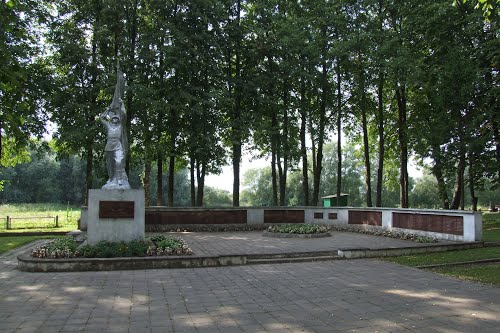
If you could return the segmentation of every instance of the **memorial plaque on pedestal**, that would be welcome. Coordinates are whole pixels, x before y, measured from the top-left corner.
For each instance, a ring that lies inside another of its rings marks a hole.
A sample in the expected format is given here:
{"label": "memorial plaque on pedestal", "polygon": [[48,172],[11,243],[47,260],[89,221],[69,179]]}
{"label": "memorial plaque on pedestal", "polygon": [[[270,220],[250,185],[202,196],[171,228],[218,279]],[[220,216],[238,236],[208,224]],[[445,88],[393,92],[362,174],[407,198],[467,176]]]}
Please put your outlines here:
{"label": "memorial plaque on pedestal", "polygon": [[145,233],[145,216],[144,209],[145,203],[144,190],[115,190],[91,189],[89,193],[87,237],[88,244],[96,244],[101,241],[118,242],[127,242],[144,239]]}
{"label": "memorial plaque on pedestal", "polygon": [[134,219],[134,201],[99,201],[99,218],[129,218]]}

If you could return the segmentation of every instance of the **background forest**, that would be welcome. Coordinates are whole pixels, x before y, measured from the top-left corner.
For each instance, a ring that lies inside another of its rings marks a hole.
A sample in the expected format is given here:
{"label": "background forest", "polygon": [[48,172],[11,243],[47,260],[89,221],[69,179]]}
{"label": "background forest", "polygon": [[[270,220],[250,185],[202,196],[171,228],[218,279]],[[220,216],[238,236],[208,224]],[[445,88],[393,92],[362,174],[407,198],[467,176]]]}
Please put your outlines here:
{"label": "background forest", "polygon": [[[133,187],[145,187],[148,203],[162,205],[318,205],[323,194],[349,193],[351,205],[378,206],[465,208],[499,202],[500,169],[499,36],[499,1],[426,0],[418,1],[366,0],[313,1],[263,0],[60,0],[7,0],[0,2],[0,150],[3,191],[0,195],[2,202],[59,202],[85,203],[86,189],[100,187],[105,179],[103,162],[104,131],[96,119],[109,103],[114,89],[117,62],[125,74],[128,88],[125,98],[130,147],[127,168]],[[234,184],[232,194],[205,186],[206,175],[219,173],[228,163],[233,169]],[[240,166],[244,151],[270,160],[269,168],[248,171],[241,176]],[[408,169],[411,156],[426,168],[422,179],[410,179]],[[48,131],[53,136],[50,142],[40,141]]]}

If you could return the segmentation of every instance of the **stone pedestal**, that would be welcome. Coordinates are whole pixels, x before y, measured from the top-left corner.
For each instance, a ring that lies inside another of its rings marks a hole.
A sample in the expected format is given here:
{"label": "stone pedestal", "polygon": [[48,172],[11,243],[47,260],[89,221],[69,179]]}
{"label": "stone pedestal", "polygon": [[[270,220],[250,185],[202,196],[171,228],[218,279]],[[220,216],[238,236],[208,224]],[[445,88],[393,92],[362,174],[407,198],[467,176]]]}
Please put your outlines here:
{"label": "stone pedestal", "polygon": [[89,192],[89,197],[87,219],[87,240],[89,244],[95,244],[103,240],[115,242],[124,241],[126,242],[134,240],[144,239],[145,231],[145,199],[143,190],[113,190],[91,189]]}

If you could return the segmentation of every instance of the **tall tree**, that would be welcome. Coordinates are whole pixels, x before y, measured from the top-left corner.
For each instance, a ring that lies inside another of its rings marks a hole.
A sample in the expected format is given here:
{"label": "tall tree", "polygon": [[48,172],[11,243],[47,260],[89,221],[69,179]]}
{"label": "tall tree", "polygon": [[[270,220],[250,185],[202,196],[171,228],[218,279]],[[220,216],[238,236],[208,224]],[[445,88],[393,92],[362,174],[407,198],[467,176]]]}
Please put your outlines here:
{"label": "tall tree", "polygon": [[38,42],[42,39],[42,31],[47,25],[46,17],[48,16],[45,2],[28,0],[8,1],[0,1],[0,15],[2,19],[0,23],[0,106],[0,160],[5,144],[14,145],[20,150],[28,145],[30,136],[41,137],[45,131],[45,124],[48,119],[46,110],[50,101],[51,84],[50,75],[50,65],[43,55],[42,43]]}
{"label": "tall tree", "polygon": [[[49,40],[54,47],[54,62],[57,68],[55,77],[58,87],[52,99],[52,121],[58,125],[55,135],[57,143],[62,150],[75,153],[80,153],[86,161],[86,185],[87,191],[92,188],[95,152],[95,142],[104,142],[96,139],[102,134],[102,129],[97,125],[96,118],[104,109],[112,90],[114,73],[113,59],[114,45],[107,39],[108,31],[103,27],[104,16],[102,4],[98,0],[84,3],[77,1],[69,0],[56,3],[58,16],[54,18],[50,28]],[[103,61],[107,61],[104,67],[111,72],[103,70]]]}

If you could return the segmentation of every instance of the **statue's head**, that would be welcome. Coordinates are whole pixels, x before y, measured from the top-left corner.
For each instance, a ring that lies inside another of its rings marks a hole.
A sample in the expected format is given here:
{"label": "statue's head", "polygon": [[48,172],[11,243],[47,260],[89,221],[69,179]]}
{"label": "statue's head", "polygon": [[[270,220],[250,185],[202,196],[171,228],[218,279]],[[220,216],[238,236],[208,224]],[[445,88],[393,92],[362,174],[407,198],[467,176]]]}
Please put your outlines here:
{"label": "statue's head", "polygon": [[110,122],[113,124],[119,124],[121,121],[120,114],[117,109],[115,109],[110,111],[109,116]]}

